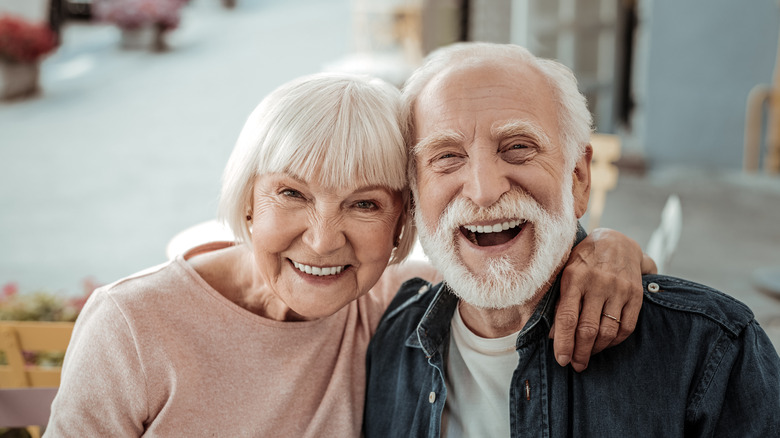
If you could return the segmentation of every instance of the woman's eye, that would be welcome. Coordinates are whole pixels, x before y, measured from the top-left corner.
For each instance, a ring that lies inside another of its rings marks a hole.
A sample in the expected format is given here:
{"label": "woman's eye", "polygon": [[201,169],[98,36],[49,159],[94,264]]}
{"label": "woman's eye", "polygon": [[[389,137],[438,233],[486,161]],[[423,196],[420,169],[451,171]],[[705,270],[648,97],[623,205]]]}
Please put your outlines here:
{"label": "woman's eye", "polygon": [[510,149],[525,149],[529,147],[523,144],[515,144],[511,146]]}
{"label": "woman's eye", "polygon": [[441,155],[437,158],[441,160],[442,159],[454,158],[455,156],[454,154],[450,153],[446,153]]}
{"label": "woman's eye", "polygon": [[355,203],[355,206],[359,209],[363,209],[367,210],[376,209],[377,207],[376,203],[367,200],[363,200]]}
{"label": "woman's eye", "polygon": [[303,196],[301,193],[296,190],[292,189],[283,189],[281,193],[283,196],[295,198],[302,198]]}

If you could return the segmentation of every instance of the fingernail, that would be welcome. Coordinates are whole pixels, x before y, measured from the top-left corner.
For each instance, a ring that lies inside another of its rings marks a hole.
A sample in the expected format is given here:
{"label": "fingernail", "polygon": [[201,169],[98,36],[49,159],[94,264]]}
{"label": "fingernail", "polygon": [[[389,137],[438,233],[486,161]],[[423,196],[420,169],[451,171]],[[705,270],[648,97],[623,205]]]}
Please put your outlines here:
{"label": "fingernail", "polygon": [[556,357],[558,362],[561,366],[567,366],[570,360],[570,356],[566,355],[560,355]]}
{"label": "fingernail", "polygon": [[572,368],[578,373],[583,371],[587,368],[587,364],[576,363],[572,362]]}

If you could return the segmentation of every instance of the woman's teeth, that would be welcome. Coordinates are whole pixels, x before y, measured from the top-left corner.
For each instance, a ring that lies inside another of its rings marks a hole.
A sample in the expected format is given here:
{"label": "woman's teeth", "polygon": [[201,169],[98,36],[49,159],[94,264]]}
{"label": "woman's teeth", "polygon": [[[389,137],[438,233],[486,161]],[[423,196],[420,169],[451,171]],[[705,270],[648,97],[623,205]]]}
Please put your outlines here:
{"label": "woman's teeth", "polygon": [[328,267],[321,267],[311,266],[293,261],[292,262],[295,268],[304,273],[319,276],[326,276],[340,274],[343,270],[345,266]]}
{"label": "woman's teeth", "polygon": [[464,225],[464,228],[474,233],[494,233],[504,231],[518,226],[525,222],[525,220],[514,220],[497,224],[484,226],[480,225]]}

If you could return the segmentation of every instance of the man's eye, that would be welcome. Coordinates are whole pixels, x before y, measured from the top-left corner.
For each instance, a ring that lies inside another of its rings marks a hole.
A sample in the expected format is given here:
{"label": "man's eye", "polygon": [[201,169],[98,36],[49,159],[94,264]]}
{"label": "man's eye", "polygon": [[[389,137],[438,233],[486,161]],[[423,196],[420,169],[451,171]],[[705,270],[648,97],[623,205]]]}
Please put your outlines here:
{"label": "man's eye", "polygon": [[536,150],[535,148],[521,143],[517,143],[510,146],[501,153],[502,158],[507,162],[514,164],[521,164],[533,158],[535,154]]}
{"label": "man's eye", "polygon": [[366,200],[362,200],[357,202],[356,201],[355,206],[359,209],[364,209],[368,210],[372,209],[376,209],[377,207],[376,203]]}
{"label": "man's eye", "polygon": [[460,156],[459,154],[451,152],[446,152],[448,153],[443,153],[437,156],[436,155],[435,161],[444,160],[450,160],[459,158]]}

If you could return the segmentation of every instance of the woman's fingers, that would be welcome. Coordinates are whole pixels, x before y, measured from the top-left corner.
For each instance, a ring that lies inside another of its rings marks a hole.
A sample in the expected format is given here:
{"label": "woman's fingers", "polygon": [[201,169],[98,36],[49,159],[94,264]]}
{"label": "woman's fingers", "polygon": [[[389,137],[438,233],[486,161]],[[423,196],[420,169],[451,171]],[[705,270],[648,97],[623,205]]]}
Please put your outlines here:
{"label": "woman's fingers", "polygon": [[603,300],[596,296],[595,298],[592,293],[584,300],[576,332],[576,341],[571,363],[572,367],[575,371],[580,372],[587,368],[591,355],[595,353],[593,349],[601,328],[601,310],[604,304]]}
{"label": "woman's fingers", "polygon": [[641,285],[634,285],[637,287],[632,288],[630,297],[627,303],[623,306],[620,326],[618,334],[608,345],[608,347],[614,346],[626,340],[635,330],[642,304],[643,290]]}
{"label": "woman's fingers", "polygon": [[556,361],[562,366],[566,366],[571,362],[571,358],[574,351],[576,332],[578,326],[582,296],[578,288],[573,287],[561,288],[561,297],[558,303],[552,329],[550,335],[554,340],[553,344]]}
{"label": "woman's fingers", "polygon": [[573,248],[561,277],[561,293],[551,334],[554,338],[555,359],[563,366],[570,363],[575,371],[580,372],[587,367],[591,355],[623,341],[633,332],[642,302],[642,292],[641,271],[652,272],[655,268],[653,261],[643,253],[636,242],[617,232],[605,229],[598,229]]}
{"label": "woman's fingers", "polygon": [[600,317],[600,325],[598,337],[594,344],[593,351],[593,355],[610,346],[618,337],[621,330],[622,316],[623,312],[622,303],[617,306],[608,301],[603,308]]}

